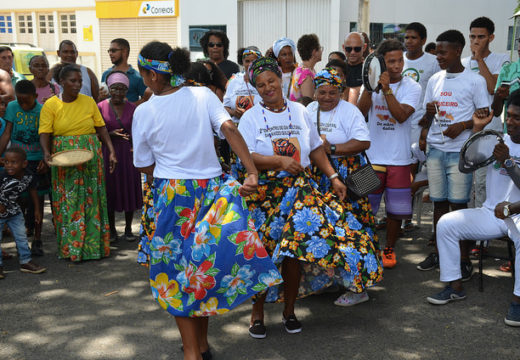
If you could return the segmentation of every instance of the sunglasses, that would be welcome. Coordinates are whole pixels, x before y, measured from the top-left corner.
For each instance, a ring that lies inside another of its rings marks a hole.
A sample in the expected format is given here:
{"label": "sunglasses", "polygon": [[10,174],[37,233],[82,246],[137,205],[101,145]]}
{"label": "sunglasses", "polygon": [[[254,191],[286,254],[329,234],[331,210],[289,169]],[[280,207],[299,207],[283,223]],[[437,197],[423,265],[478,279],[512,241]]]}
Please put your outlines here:
{"label": "sunglasses", "polygon": [[208,47],[216,47],[220,48],[223,47],[223,43],[217,43],[209,42],[208,45]]}
{"label": "sunglasses", "polygon": [[352,52],[354,49],[354,52],[360,52],[362,48],[363,47],[358,46],[356,47],[345,47],[345,51],[348,53]]}

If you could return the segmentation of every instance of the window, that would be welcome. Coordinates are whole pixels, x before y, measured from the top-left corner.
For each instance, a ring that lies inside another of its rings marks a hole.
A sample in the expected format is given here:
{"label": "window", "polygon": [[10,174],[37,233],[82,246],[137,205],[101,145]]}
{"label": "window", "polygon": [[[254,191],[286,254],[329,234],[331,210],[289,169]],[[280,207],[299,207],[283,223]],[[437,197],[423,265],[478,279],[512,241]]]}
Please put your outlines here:
{"label": "window", "polygon": [[[404,43],[404,34],[407,24],[381,23],[370,23],[370,34],[369,34],[371,45],[374,49],[384,40],[394,38]],[[357,22],[350,22],[350,31],[357,31]]]}
{"label": "window", "polygon": [[60,15],[61,27],[61,32],[64,34],[75,34],[76,32],[76,19],[75,14],[62,14]]}
{"label": "window", "polygon": [[22,34],[29,34],[33,33],[33,27],[32,16],[30,15],[18,15],[18,23],[19,33]]}
{"label": "window", "polygon": [[11,16],[7,15],[0,15],[0,33],[3,34],[7,34],[5,33],[12,34],[12,20]]}
{"label": "window", "polygon": [[53,15],[39,15],[39,25],[40,33],[43,34],[54,34],[54,22]]}

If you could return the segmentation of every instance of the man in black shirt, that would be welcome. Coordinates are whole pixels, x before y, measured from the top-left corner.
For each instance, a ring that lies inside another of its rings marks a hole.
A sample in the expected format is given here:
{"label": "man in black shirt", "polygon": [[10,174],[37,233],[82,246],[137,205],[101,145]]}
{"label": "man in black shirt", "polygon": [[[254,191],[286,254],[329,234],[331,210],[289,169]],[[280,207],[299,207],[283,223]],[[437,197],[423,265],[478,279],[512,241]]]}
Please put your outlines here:
{"label": "man in black shirt", "polygon": [[363,54],[367,46],[361,33],[355,32],[351,32],[346,37],[343,46],[343,48],[347,57],[347,75],[346,84],[348,88],[348,101],[356,106],[362,83],[362,76]]}
{"label": "man in black shirt", "polygon": [[224,73],[228,79],[235,73],[239,72],[239,66],[235,63],[226,59],[229,55],[229,40],[224,32],[220,31],[212,30],[205,33],[203,37],[200,40],[200,44],[203,50],[205,56],[219,66],[219,67]]}

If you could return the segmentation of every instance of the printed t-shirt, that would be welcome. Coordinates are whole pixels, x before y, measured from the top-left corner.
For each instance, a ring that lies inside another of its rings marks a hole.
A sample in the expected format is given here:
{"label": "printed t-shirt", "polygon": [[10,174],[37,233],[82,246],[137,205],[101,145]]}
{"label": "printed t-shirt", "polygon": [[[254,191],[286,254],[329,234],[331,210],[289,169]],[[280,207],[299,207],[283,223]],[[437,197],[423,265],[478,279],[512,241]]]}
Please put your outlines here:
{"label": "printed t-shirt", "polygon": [[22,148],[27,154],[27,160],[43,160],[43,155],[38,132],[40,113],[43,106],[36,101],[34,108],[28,111],[24,111],[16,100],[9,103],[6,110],[5,119],[13,124],[11,135],[11,142],[12,146]]}
{"label": "printed t-shirt", "polygon": [[[519,201],[520,201],[520,190],[513,182],[506,169],[502,167],[500,163],[496,162],[488,166],[487,165],[486,188],[486,199],[483,205],[486,208],[493,211],[498,203],[506,201],[513,203]],[[508,146],[511,158],[513,158],[517,165],[520,165],[520,144],[516,144],[511,140],[510,136],[506,134],[504,137],[504,143]]]}
{"label": "printed t-shirt", "polygon": [[[320,111],[320,131],[321,135],[325,135],[327,140],[331,144],[343,144],[353,139],[360,141],[370,141],[369,131],[364,117],[356,106],[341,99],[337,106],[330,111]],[[314,125],[317,129],[317,115],[319,104],[316,100],[307,106],[307,110],[310,118]],[[337,155],[332,155],[332,157],[341,157]]]}
{"label": "printed t-shirt", "polygon": [[[498,75],[500,72],[502,67],[510,62],[509,57],[507,54],[490,53],[484,60],[484,61],[492,75]],[[477,60],[472,60],[471,56],[461,59],[462,64],[468,69],[476,73],[480,74]],[[503,131],[502,121],[500,117],[495,116],[489,124],[485,126],[485,129],[492,129],[498,131]],[[493,96],[487,92],[490,104],[493,102]]]}
{"label": "printed t-shirt", "polygon": [[432,121],[427,138],[427,143],[431,146],[439,150],[446,152],[459,152],[463,144],[471,134],[471,130],[468,129],[461,132],[459,136],[454,139],[444,136],[444,141],[440,131],[445,131],[447,127],[458,122],[471,120],[475,110],[481,108],[488,108],[490,104],[485,79],[481,76],[467,69],[462,72],[454,74],[448,73],[444,70],[437,73],[431,77],[428,83],[425,95],[423,106],[432,101],[437,101],[439,107],[438,122]]}
{"label": "printed t-shirt", "polygon": [[[410,136],[411,126],[411,116],[405,121],[401,123],[394,119],[387,106],[385,97],[381,91],[378,93],[372,92],[372,105],[368,114],[368,127],[370,132],[371,142],[371,146],[366,152],[371,162],[375,164],[384,165],[391,165],[400,166],[412,164],[411,151],[411,140]],[[400,82],[389,84],[392,90],[396,99],[399,103],[408,105],[415,109],[419,106],[419,102],[421,94],[421,89],[420,85],[409,77],[403,77]]]}
{"label": "printed t-shirt", "polygon": [[306,79],[310,77],[311,81],[314,79],[315,73],[314,71],[308,68],[302,66],[298,66],[294,71],[292,81],[290,87],[290,92],[289,99],[292,101],[297,101],[303,97],[301,93],[301,89],[300,88],[302,84]]}
{"label": "printed t-shirt", "polygon": [[95,101],[89,96],[78,93],[78,97],[72,102],[68,103],[64,102],[57,96],[52,97],[46,101],[41,110],[40,119],[39,134],[44,133],[51,133],[55,136],[67,136],[93,134],[96,133],[95,127],[101,127],[106,126]]}
{"label": "printed t-shirt", "polygon": [[26,170],[25,169],[24,174],[20,180],[8,174],[4,169],[0,173],[0,204],[4,205],[6,209],[5,213],[0,213],[0,218],[6,218],[21,214],[21,208],[18,203],[18,199],[23,192],[29,189],[36,188],[37,184],[36,178],[33,174]]}
{"label": "printed t-shirt", "polygon": [[420,102],[416,110],[410,118],[411,124],[411,142],[412,144],[419,141],[420,133],[422,128],[419,126],[419,122],[424,115],[426,110],[423,106],[425,92],[428,81],[432,75],[441,70],[437,61],[436,56],[425,52],[422,56],[417,59],[413,60],[408,59],[405,53],[404,58],[404,69],[401,75],[409,77],[418,82],[422,89]]}
{"label": "printed t-shirt", "polygon": [[316,127],[310,119],[305,107],[298,103],[288,101],[287,109],[279,113],[272,112],[264,108],[259,104],[256,105],[243,115],[238,128],[248,147],[250,153],[255,153],[267,156],[271,156],[275,155],[275,148],[277,155],[282,155],[289,156],[298,161],[304,168],[310,165],[309,154],[323,143],[318,134]]}
{"label": "printed t-shirt", "polygon": [[[128,91],[126,97],[130,102],[138,102],[139,98],[143,96],[147,87],[144,82],[138,71],[136,71],[130,64],[128,71],[125,72],[128,77],[129,81],[129,86]],[[101,81],[106,83],[106,79],[109,73],[113,71],[114,66],[104,72],[103,72]]]}
{"label": "printed t-shirt", "polygon": [[[251,108],[254,104],[259,103],[261,99],[256,89],[249,82],[245,82],[244,77],[244,73],[234,74],[228,82],[223,100],[224,107],[225,106],[235,110],[238,106],[247,110]],[[234,123],[238,124],[240,120],[239,118],[233,116],[232,119]]]}
{"label": "printed t-shirt", "polygon": [[134,166],[138,168],[146,167],[155,164],[154,177],[166,179],[208,179],[216,177],[223,173],[215,151],[213,132],[220,133],[220,128],[225,121],[230,120],[230,116],[216,95],[205,87],[183,87],[171,94],[160,96],[153,96],[146,102],[138,106],[134,112],[132,131]]}

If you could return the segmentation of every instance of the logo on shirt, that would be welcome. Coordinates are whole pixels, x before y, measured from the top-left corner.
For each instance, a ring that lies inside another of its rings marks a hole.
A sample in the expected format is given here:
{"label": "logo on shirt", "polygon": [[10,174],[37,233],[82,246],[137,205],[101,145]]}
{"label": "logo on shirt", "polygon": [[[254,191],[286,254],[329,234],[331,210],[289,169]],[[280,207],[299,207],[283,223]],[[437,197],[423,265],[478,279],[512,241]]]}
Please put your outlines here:
{"label": "logo on shirt", "polygon": [[417,82],[419,82],[420,78],[420,73],[424,72],[422,71],[423,70],[419,71],[417,69],[413,68],[407,68],[409,69],[405,69],[402,73],[402,76],[406,76],[409,77]]}
{"label": "logo on shirt", "polygon": [[388,115],[389,114],[382,115],[384,114],[376,114],[376,117],[382,121],[387,121],[391,123],[395,124],[398,122],[393,118]]}

